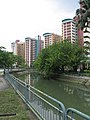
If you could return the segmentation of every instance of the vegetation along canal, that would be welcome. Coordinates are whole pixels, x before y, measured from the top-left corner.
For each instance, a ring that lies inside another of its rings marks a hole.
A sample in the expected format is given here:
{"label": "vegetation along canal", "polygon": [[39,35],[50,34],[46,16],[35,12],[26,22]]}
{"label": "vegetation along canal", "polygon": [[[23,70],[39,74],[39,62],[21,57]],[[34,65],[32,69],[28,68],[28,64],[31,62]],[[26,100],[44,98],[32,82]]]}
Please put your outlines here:
{"label": "vegetation along canal", "polygon": [[24,81],[27,83],[28,83],[38,89],[55,98],[60,101],[64,104],[66,108],[71,107],[75,108],[76,109],[89,115],[90,115],[90,87],[81,85],[80,84],[72,83],[65,82],[54,80],[49,80],[41,78],[40,76],[35,73],[30,74],[30,73],[26,74],[16,74],[15,76]]}

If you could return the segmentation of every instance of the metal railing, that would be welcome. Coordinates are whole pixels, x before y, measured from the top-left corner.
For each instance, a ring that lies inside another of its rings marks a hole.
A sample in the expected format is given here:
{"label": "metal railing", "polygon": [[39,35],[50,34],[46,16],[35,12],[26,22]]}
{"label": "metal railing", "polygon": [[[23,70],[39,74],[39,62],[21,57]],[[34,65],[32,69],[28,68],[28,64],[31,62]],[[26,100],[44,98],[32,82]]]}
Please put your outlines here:
{"label": "metal railing", "polygon": [[[25,102],[32,110],[38,118],[38,119],[43,120],[65,120],[66,114],[64,105],[59,101],[48,95],[42,92],[31,86],[30,86],[24,82],[18,79],[12,75],[8,73],[5,74],[5,79],[7,79],[9,81],[16,91]],[[54,103],[56,105],[53,105]],[[52,102],[53,104],[51,104]]]}
{"label": "metal railing", "polygon": [[[64,103],[62,103],[54,98],[33,87],[29,85],[17,78],[7,72],[5,74],[5,79],[9,81],[12,86],[13,86],[16,91],[24,101],[30,108],[38,118],[40,120],[80,120],[81,117],[81,120],[90,120],[90,116],[87,115],[73,108],[69,108],[66,110],[63,104]],[[79,118],[74,115],[80,116],[80,118]]]}
{"label": "metal railing", "polygon": [[90,120],[90,116],[87,115],[73,108],[69,108],[66,110],[66,114],[67,118],[66,120]]}

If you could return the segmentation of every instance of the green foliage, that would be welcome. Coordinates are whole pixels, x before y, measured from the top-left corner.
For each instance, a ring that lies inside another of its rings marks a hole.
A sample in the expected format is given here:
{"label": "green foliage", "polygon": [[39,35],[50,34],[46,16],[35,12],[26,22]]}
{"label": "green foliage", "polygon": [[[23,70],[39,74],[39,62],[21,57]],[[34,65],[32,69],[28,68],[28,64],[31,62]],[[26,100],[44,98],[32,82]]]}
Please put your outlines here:
{"label": "green foliage", "polygon": [[90,73],[90,70],[84,70],[85,73]]}
{"label": "green foliage", "polygon": [[77,20],[76,19],[77,25],[78,26],[79,26],[81,30],[83,30],[85,26],[85,23],[87,23],[87,25],[90,24],[89,22],[90,16],[90,0],[80,0],[80,4],[82,4],[82,8],[80,7],[81,8],[76,10],[76,14]]}
{"label": "green foliage", "polygon": [[17,62],[18,67],[19,65],[20,67],[25,65],[25,61],[22,57],[14,55],[12,54],[14,53],[5,51],[5,48],[4,47],[0,47],[0,67],[4,68],[8,68],[11,67],[12,68],[14,63],[15,65]]}
{"label": "green foliage", "polygon": [[82,48],[76,44],[71,44],[70,42],[64,41],[65,42],[57,43],[53,44],[53,45],[46,48],[42,50],[42,51],[35,62],[34,61],[34,66],[38,71],[42,73],[47,77],[51,76],[51,74],[54,74],[65,70],[63,69],[66,67],[71,68],[71,67],[75,70],[76,67],[77,69],[78,65],[82,64],[80,63],[83,59],[84,61],[85,55],[82,53],[84,52],[83,48]]}
{"label": "green foliage", "polygon": [[2,50],[2,47],[0,47],[0,65],[1,67],[5,67],[7,64],[6,60],[8,59],[8,56],[6,51]]}
{"label": "green foliage", "polygon": [[14,58],[15,56],[15,61],[18,67],[20,68],[25,67],[25,61],[23,57],[15,55]]}

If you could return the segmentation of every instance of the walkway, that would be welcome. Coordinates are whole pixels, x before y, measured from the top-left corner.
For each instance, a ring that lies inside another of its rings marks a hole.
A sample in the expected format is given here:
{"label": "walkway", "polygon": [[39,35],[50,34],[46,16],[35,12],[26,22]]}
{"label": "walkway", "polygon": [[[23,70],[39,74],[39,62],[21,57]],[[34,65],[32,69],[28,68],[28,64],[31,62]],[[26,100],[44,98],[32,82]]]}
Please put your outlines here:
{"label": "walkway", "polygon": [[3,76],[0,76],[0,91],[7,89],[9,87],[8,83],[4,80]]}

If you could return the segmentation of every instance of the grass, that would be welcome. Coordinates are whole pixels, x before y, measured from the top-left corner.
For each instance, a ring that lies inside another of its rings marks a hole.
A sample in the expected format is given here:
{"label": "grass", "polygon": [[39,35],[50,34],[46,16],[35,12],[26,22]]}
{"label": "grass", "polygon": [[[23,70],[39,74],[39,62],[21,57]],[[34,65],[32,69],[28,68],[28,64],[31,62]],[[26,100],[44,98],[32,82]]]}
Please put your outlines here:
{"label": "grass", "polygon": [[22,101],[16,93],[12,88],[9,88],[3,91],[0,91],[0,114],[7,113],[16,113],[16,116],[6,117],[8,116],[4,117],[0,117],[0,120],[13,120],[11,119],[16,120],[34,120],[33,114],[28,110],[30,109],[27,109],[27,107]]}

